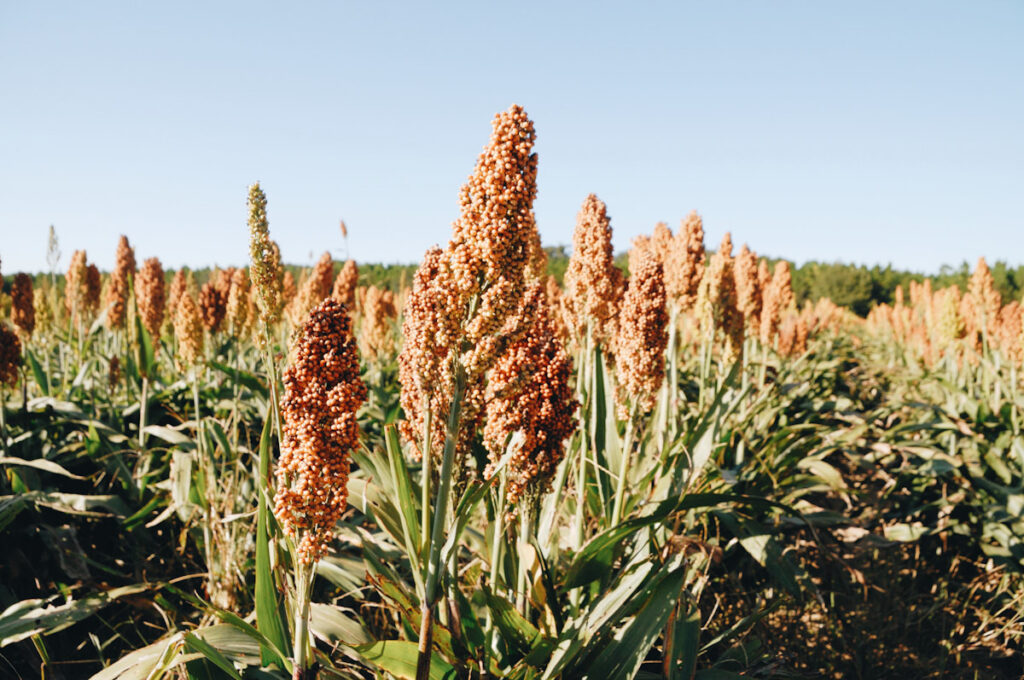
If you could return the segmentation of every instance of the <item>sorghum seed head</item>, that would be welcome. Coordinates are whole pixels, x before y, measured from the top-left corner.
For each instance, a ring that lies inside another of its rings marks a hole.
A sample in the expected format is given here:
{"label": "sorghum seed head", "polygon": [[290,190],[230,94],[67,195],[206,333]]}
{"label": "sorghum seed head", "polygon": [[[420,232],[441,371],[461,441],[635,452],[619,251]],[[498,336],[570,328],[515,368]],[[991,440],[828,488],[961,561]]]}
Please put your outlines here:
{"label": "sorghum seed head", "polygon": [[204,349],[204,338],[202,321],[199,308],[189,293],[185,291],[179,298],[178,305],[174,319],[174,329],[178,347],[178,351],[176,359],[180,369],[184,370],[197,365],[202,362]]}
{"label": "sorghum seed head", "polygon": [[624,298],[615,341],[616,364],[621,385],[643,412],[652,407],[664,376],[664,356],[668,338],[667,328],[668,318],[662,266],[653,254],[649,253],[640,261],[637,271],[632,273]]}
{"label": "sorghum seed head", "polygon": [[0,384],[5,384],[13,387],[17,383],[18,375],[18,368],[21,362],[21,342],[16,332],[9,327],[6,323],[0,322]]}
{"label": "sorghum seed head", "polygon": [[551,322],[543,284],[535,282],[526,294],[536,298],[535,307],[537,312],[528,330],[507,348],[495,363],[489,375],[484,440],[489,452],[490,464],[485,474],[490,479],[494,466],[505,456],[505,443],[510,435],[519,432],[524,437],[507,465],[507,500],[513,506],[526,492],[532,491],[539,495],[549,490],[556,469],[564,455],[564,441],[576,429],[574,414],[578,405],[570,385],[571,361],[558,340]]}
{"label": "sorghum seed head", "polygon": [[594,194],[590,194],[585,200],[578,214],[573,239],[573,251],[570,257],[565,277],[565,294],[574,332],[578,335],[584,334],[589,323],[596,341],[606,342],[611,338],[614,320],[619,308],[621,277],[616,276],[617,268],[614,263],[612,241],[612,229],[605,204]]}
{"label": "sorghum seed head", "polygon": [[35,327],[35,310],[32,278],[26,273],[15,274],[12,284],[11,296],[12,300],[12,320],[15,326],[26,339],[31,337]]}
{"label": "sorghum seed head", "polygon": [[316,562],[326,551],[336,524],[347,506],[347,487],[351,452],[358,444],[357,410],[366,399],[367,391],[359,376],[359,362],[346,308],[332,299],[326,299],[310,313],[291,349],[290,364],[283,377],[285,389],[281,404],[282,431],[281,454],[278,467],[274,511],[286,533],[296,541],[300,560],[307,564]]}
{"label": "sorghum seed head", "polygon": [[[165,311],[165,281],[163,268],[158,258],[154,257],[145,260],[135,281],[135,293],[140,317],[143,325],[147,330],[154,341],[159,339]],[[179,287],[184,288],[184,273],[178,272],[182,274]],[[179,281],[176,274],[175,282]],[[182,292],[179,288],[178,297]],[[172,302],[171,310],[175,309]]]}

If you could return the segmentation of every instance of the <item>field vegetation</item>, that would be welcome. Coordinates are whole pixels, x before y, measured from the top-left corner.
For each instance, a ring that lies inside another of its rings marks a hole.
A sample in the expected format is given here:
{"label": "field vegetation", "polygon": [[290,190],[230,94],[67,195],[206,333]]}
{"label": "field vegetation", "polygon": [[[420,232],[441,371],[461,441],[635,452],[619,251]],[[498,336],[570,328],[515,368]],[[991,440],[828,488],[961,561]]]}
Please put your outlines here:
{"label": "field vegetation", "polygon": [[264,192],[253,184],[246,203],[251,249],[248,268],[166,272],[156,254],[136,255],[127,236],[116,245],[116,267],[104,275],[77,249],[65,267],[52,229],[47,273],[4,278],[0,354],[0,678],[521,678],[1020,678],[1024,672],[1024,437],[1022,271],[986,263],[928,278],[879,268],[810,264],[797,268],[734,245],[730,234],[709,250],[696,211],[671,228],[661,223],[616,260],[608,207],[593,194],[582,201],[571,249],[544,249],[533,218],[537,163],[534,126],[520,107],[496,115],[492,134],[460,194],[461,211],[444,246],[430,249],[415,268],[336,263],[328,251],[310,268],[283,265]]}

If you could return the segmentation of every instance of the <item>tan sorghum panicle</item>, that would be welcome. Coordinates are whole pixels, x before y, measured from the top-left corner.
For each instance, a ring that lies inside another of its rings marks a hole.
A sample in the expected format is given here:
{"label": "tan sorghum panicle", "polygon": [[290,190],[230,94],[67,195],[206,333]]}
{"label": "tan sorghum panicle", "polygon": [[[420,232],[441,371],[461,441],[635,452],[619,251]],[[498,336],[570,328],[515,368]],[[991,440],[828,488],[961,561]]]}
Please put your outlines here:
{"label": "tan sorghum panicle", "polygon": [[202,362],[204,350],[204,338],[202,321],[199,308],[190,294],[186,290],[180,297],[174,319],[174,330],[177,343],[177,355],[176,360],[180,370],[185,370]]}
{"label": "tan sorghum panicle", "polygon": [[[495,343],[512,341],[512,336],[522,332],[519,309],[523,302],[534,246],[539,243],[533,213],[533,202],[536,196],[537,155],[532,151],[536,135],[532,124],[522,107],[516,105],[494,117],[490,141],[479,157],[473,172],[460,190],[460,217],[453,223],[452,234],[446,253],[459,295],[459,315],[465,318],[463,327],[470,350],[462,360],[472,383],[480,379],[499,352]],[[475,312],[469,317],[470,300],[477,298]]]}
{"label": "tan sorghum panicle", "polygon": [[226,320],[229,332],[236,338],[242,338],[247,327],[250,301],[249,275],[242,269],[236,269],[233,273],[228,295],[226,310]]}
{"label": "tan sorghum panicle", "polygon": [[371,361],[376,361],[390,357],[395,352],[395,336],[393,322],[396,316],[393,298],[387,290],[380,289],[375,286],[369,286],[366,291],[362,314],[362,320],[359,344],[364,357]]}
{"label": "tan sorghum panicle", "polygon": [[965,335],[965,339],[967,346],[972,348],[977,351],[980,351],[982,347],[982,330],[983,312],[979,310],[979,306],[974,295],[969,291],[960,298],[960,303],[958,307],[959,316],[963,323]]}
{"label": "tan sorghum panicle", "polygon": [[998,314],[1002,304],[1001,295],[995,287],[994,279],[983,256],[978,262],[975,270],[968,283],[968,290],[974,301],[976,309],[977,319],[976,323],[980,332],[992,333],[996,327]]}
{"label": "tan sorghum panicle", "polygon": [[230,295],[230,291],[236,268],[231,267],[216,271],[216,276],[211,278],[222,298],[226,302]]}
{"label": "tan sorghum panicle", "polygon": [[757,272],[758,276],[759,288],[762,294],[762,305],[763,303],[764,293],[770,284],[772,276],[767,260],[761,258],[758,263],[758,267]]}
{"label": "tan sorghum panicle", "polygon": [[668,259],[674,238],[671,230],[665,222],[658,222],[655,227],[650,241],[650,245],[653,253],[658,260],[664,267]]}
{"label": "tan sorghum panicle", "polygon": [[283,277],[281,297],[284,308],[294,300],[297,295],[298,291],[297,283],[291,270],[285,270]]}
{"label": "tan sorghum panicle", "polygon": [[[536,155],[531,151],[535,137],[532,123],[519,105],[495,116],[490,141],[479,157],[473,172],[460,192],[461,214],[453,225],[453,235],[445,252],[428,253],[407,304],[401,365],[402,405],[408,420],[402,430],[407,439],[419,446],[425,407],[428,398],[434,423],[447,420],[450,395],[443,394],[453,383],[452,367],[459,365],[466,372],[458,440],[458,457],[463,460],[476,433],[483,413],[485,375],[499,355],[526,330],[531,312],[524,299],[536,231],[532,207],[536,192]],[[441,380],[425,390],[428,378],[440,369]],[[441,451],[442,437],[437,437],[434,451]],[[460,477],[466,473],[460,462]],[[423,343],[433,338],[433,345]]]}
{"label": "tan sorghum panicle", "polygon": [[325,251],[319,259],[307,284],[314,290],[317,304],[327,298],[331,296],[334,277],[333,261],[329,252]]}
{"label": "tan sorghum panicle", "polygon": [[18,273],[13,279],[11,292],[12,304],[12,320],[15,326],[24,338],[30,338],[35,328],[35,309],[32,279],[27,273]]}
{"label": "tan sorghum panicle", "polygon": [[799,314],[792,311],[785,314],[780,324],[777,339],[777,350],[780,355],[790,357],[800,356],[807,351],[808,343],[809,329],[805,318]]}
{"label": "tan sorghum panicle", "polygon": [[341,234],[343,239],[347,239],[348,233],[346,224],[343,220],[339,220],[339,225]]}
{"label": "tan sorghum panicle", "polygon": [[333,299],[326,299],[311,312],[290,352],[290,364],[283,376],[285,390],[281,403],[281,455],[276,473],[277,483],[274,511],[286,534],[296,541],[299,558],[305,564],[314,563],[325,554],[336,524],[347,506],[347,488],[351,451],[358,446],[357,410],[366,399],[367,390],[360,378],[358,357],[346,308]]}
{"label": "tan sorghum panicle", "polygon": [[689,312],[695,304],[701,280],[705,271],[705,256],[704,235],[702,221],[699,215],[694,210],[683,222],[670,244],[665,266],[666,290],[670,300],[676,304],[681,311]]}
{"label": "tan sorghum panicle", "polygon": [[206,282],[201,288],[198,298],[198,303],[204,328],[212,334],[217,333],[220,329],[226,313],[226,301],[215,281],[211,280]]}
{"label": "tan sorghum panicle", "polygon": [[260,320],[268,327],[275,325],[280,320],[280,315],[285,303],[283,299],[283,269],[281,261],[280,250],[275,242],[270,239],[266,197],[259,184],[255,183],[249,188],[248,199],[248,223],[250,231],[250,274],[256,300],[258,304]]}
{"label": "tan sorghum panicle", "polygon": [[132,249],[126,236],[122,235],[119,240],[116,252],[115,266],[110,277],[110,286],[106,300],[107,312],[107,322],[111,328],[120,329],[124,328],[126,318],[127,306],[130,289],[130,281],[136,270],[136,262],[133,249]]}
{"label": "tan sorghum panicle", "polygon": [[290,320],[293,326],[297,327],[301,325],[308,313],[322,301],[332,295],[332,287],[334,280],[333,263],[329,252],[324,252],[310,276],[304,281],[300,291],[290,307]]}
{"label": "tan sorghum panicle", "polygon": [[1022,307],[1017,301],[1012,301],[1000,309],[998,320],[998,330],[997,337],[1000,350],[1007,360],[1017,367],[1021,366],[1024,359],[1024,324],[1022,324]]}
{"label": "tan sorghum panicle", "polygon": [[632,273],[629,285],[625,292],[615,340],[615,353],[618,379],[626,394],[634,400],[641,412],[648,410],[653,404],[664,377],[664,355],[668,339],[667,327],[668,319],[662,266],[653,254],[648,254],[640,263],[636,272]]}
{"label": "tan sorghum panicle", "polygon": [[69,315],[73,317],[76,323],[83,318],[89,293],[87,256],[85,250],[76,250],[72,254],[66,276],[65,293],[65,305]]}
{"label": "tan sorghum panicle", "polygon": [[[137,304],[141,321],[155,342],[159,339],[165,311],[165,281],[163,268],[158,258],[154,257],[145,260],[135,281],[135,290]],[[184,288],[184,276],[182,275],[180,286]]]}
{"label": "tan sorghum panicle", "polygon": [[734,273],[737,295],[737,307],[743,315],[746,327],[755,333],[759,331],[760,318],[762,303],[762,294],[759,277],[757,256],[744,244],[734,262]]}
{"label": "tan sorghum panicle", "polygon": [[782,310],[789,310],[794,304],[794,295],[792,290],[791,273],[788,261],[783,260],[777,263],[773,279],[776,288]]}
{"label": "tan sorghum panicle", "polygon": [[21,361],[21,342],[16,332],[5,323],[0,321],[0,384],[5,384],[12,387],[16,385],[18,377],[18,371]]}
{"label": "tan sorghum panicle", "polygon": [[178,269],[171,280],[171,291],[167,298],[167,314],[173,317],[177,312],[178,308],[178,302],[187,289],[187,283],[185,277],[185,269]]}
{"label": "tan sorghum panicle", "polygon": [[712,256],[708,267],[700,283],[694,310],[706,340],[714,339],[715,329],[720,329],[728,341],[725,354],[726,361],[733,360],[741,355],[744,336],[744,318],[738,307],[738,303],[733,260],[731,254],[732,249],[731,236],[727,231],[719,248]]}
{"label": "tan sorghum panicle", "polygon": [[442,451],[445,428],[444,419],[441,414],[446,414],[451,396],[449,351],[454,345],[459,334],[458,321],[449,311],[456,303],[455,285],[441,249],[436,247],[427,251],[413,279],[413,284],[404,309],[402,331],[404,342],[399,358],[400,402],[406,418],[398,424],[404,438],[413,445],[416,456],[420,458],[426,409],[431,410],[431,449],[436,455]]}
{"label": "tan sorghum panicle", "polygon": [[36,325],[41,333],[48,336],[52,331],[56,322],[56,316],[53,308],[51,304],[51,299],[50,290],[44,278],[43,284],[34,290],[34,308],[36,316]]}
{"label": "tan sorghum panicle", "polygon": [[548,275],[545,280],[545,289],[547,304],[547,313],[558,338],[564,343],[569,341],[570,333],[566,318],[565,302],[562,290],[559,285],[557,279],[552,275]]}
{"label": "tan sorghum panicle", "polygon": [[760,340],[765,345],[770,345],[778,329],[782,313],[793,304],[793,296],[788,262],[783,260],[778,262],[775,267],[775,272],[768,286],[764,289],[760,328]]}
{"label": "tan sorghum panicle", "polygon": [[965,327],[959,313],[961,299],[959,287],[954,286],[936,292],[937,299],[935,318],[935,332],[936,338],[943,349],[949,348],[965,335]]}
{"label": "tan sorghum panicle", "polygon": [[627,269],[631,273],[638,269],[642,260],[648,255],[653,256],[661,261],[654,249],[652,239],[646,235],[640,235],[633,238],[631,242],[632,246],[627,254]]}
{"label": "tan sorghum panicle", "polygon": [[592,193],[585,200],[578,214],[573,239],[573,249],[565,276],[565,298],[574,333],[578,336],[584,335],[589,321],[595,340],[606,343],[611,337],[613,320],[618,310],[620,278],[616,278],[612,242],[612,231],[605,204]]}
{"label": "tan sorghum panicle", "polygon": [[331,295],[337,301],[345,305],[348,310],[353,310],[355,306],[355,290],[357,286],[359,274],[357,263],[353,260],[349,259],[343,266],[335,279]]}
{"label": "tan sorghum panicle", "polygon": [[526,277],[528,281],[543,281],[547,274],[549,259],[547,253],[543,248],[538,230],[535,228],[530,231],[529,237],[528,248],[529,253],[526,268]]}
{"label": "tan sorghum panicle", "polygon": [[794,354],[798,356],[803,354],[807,351],[809,330],[804,318],[798,316],[795,325],[795,331]]}
{"label": "tan sorghum panicle", "polygon": [[540,298],[536,304],[537,314],[526,333],[510,345],[494,365],[489,375],[484,440],[489,452],[490,464],[484,475],[491,478],[493,466],[504,457],[507,437],[518,432],[523,434],[522,444],[507,463],[507,500],[512,506],[526,493],[539,495],[548,491],[557,467],[564,455],[564,442],[576,428],[574,415],[578,406],[570,386],[571,360],[556,337],[544,291],[544,284],[537,282],[526,293]]}

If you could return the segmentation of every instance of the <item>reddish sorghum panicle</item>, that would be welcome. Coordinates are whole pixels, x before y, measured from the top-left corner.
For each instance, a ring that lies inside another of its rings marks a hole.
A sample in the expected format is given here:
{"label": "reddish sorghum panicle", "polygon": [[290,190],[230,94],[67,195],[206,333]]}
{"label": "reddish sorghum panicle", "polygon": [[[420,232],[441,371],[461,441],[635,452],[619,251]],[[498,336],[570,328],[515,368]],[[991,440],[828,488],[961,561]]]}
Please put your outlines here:
{"label": "reddish sorghum panicle", "polygon": [[31,276],[25,273],[18,273],[13,279],[11,292],[12,304],[12,321],[24,338],[30,338],[35,328],[35,313],[33,285]]}
{"label": "reddish sorghum panicle", "polygon": [[[165,284],[164,271],[158,258],[154,257],[145,260],[135,280],[135,291],[140,319],[154,341],[160,338],[160,331],[165,311]],[[184,276],[182,276],[180,287],[184,288]]]}
{"label": "reddish sorghum panicle", "polygon": [[333,299],[327,299],[311,312],[292,346],[289,367],[285,370],[283,379],[285,390],[281,405],[282,431],[281,454],[276,474],[275,514],[282,524],[286,533],[296,541],[299,558],[305,563],[313,563],[325,554],[336,524],[347,506],[347,487],[351,452],[358,444],[357,410],[366,399],[367,391],[359,376],[359,361],[346,308]]}
{"label": "reddish sorghum panicle", "polygon": [[204,328],[212,334],[217,333],[220,329],[226,313],[226,300],[217,284],[213,279],[203,284],[198,297],[198,303]]}
{"label": "reddish sorghum panicle", "polygon": [[111,328],[124,329],[130,288],[130,278],[135,275],[136,263],[134,253],[126,236],[122,235],[119,239],[116,254],[115,267],[111,274],[106,304],[107,308],[107,322]]}
{"label": "reddish sorghum panicle", "polygon": [[491,370],[487,387],[486,424],[484,430],[484,440],[489,452],[490,464],[485,474],[490,479],[494,465],[505,456],[505,444],[509,436],[518,432],[523,438],[507,465],[507,500],[513,505],[526,493],[539,495],[548,491],[557,466],[564,456],[564,442],[576,428],[574,415],[578,406],[570,384],[572,364],[557,337],[550,319],[543,284],[536,282],[527,293],[538,298],[535,307],[537,312],[527,332],[510,345]]}
{"label": "reddish sorghum panicle", "polygon": [[5,384],[12,387],[17,384],[18,371],[21,361],[21,342],[16,332],[9,327],[6,323],[0,322],[0,384]]}

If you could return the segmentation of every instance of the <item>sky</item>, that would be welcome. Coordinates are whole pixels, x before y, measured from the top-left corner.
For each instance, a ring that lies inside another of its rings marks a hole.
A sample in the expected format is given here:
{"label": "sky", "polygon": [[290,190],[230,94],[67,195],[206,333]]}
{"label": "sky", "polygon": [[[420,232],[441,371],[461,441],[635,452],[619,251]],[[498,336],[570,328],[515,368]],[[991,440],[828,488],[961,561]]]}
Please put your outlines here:
{"label": "sky", "polygon": [[103,270],[112,267],[118,235],[127,234],[139,260],[157,255],[166,267],[245,265],[248,255],[246,187],[258,180],[267,194],[270,229],[288,263],[309,264],[325,250],[346,257],[337,222],[344,218],[350,232],[347,254],[363,262],[416,262],[430,245],[446,243],[458,211],[458,192],[489,137],[491,118],[514,103],[522,105],[536,125],[539,163],[536,215],[544,244],[571,244],[576,213],[589,192],[606,201],[619,251],[662,220],[675,229],[692,209],[702,214],[709,248],[727,232],[761,254],[792,259],[884,264],[926,272],[979,257],[1024,264],[1024,2],[866,2],[409,2],[202,3],[0,2],[0,256],[2,272],[45,271],[48,226],[55,225],[66,269],[72,250],[83,249]]}

